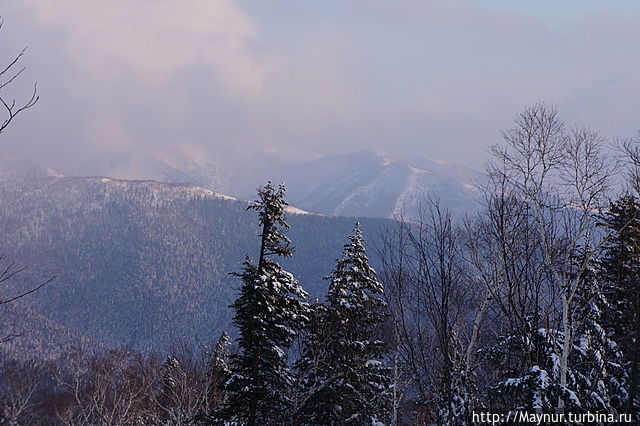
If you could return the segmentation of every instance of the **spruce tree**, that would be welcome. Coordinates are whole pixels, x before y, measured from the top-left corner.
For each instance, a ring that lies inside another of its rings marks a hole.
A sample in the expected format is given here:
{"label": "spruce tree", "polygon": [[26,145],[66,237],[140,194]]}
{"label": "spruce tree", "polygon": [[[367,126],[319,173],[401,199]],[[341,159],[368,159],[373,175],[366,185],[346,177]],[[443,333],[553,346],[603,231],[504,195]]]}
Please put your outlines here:
{"label": "spruce tree", "polygon": [[603,313],[609,311],[608,303],[603,295],[599,275],[599,264],[591,255],[590,250],[584,248],[573,260],[567,273],[570,277],[576,271],[582,271],[581,286],[577,289],[572,311],[573,332],[571,336],[571,354],[568,360],[567,385],[563,388],[559,383],[559,359],[565,336],[559,328],[537,326],[533,315],[527,316],[524,331],[508,333],[499,337],[496,345],[483,351],[493,363],[501,377],[497,384],[490,388],[490,397],[496,410],[519,410],[528,412],[551,413],[556,411],[558,398],[562,397],[569,411],[575,413],[614,413],[620,410],[626,394],[623,388],[626,374],[617,344],[610,339],[603,324]]}
{"label": "spruce tree", "polygon": [[207,381],[207,397],[210,407],[220,406],[225,403],[227,393],[225,389],[225,385],[231,376],[231,372],[228,364],[228,360],[230,355],[229,348],[231,344],[228,332],[223,332],[216,343],[213,351],[204,353],[208,356]]}
{"label": "spruce tree", "polygon": [[230,355],[229,348],[231,344],[229,335],[225,330],[220,336],[214,348],[213,352],[210,353],[210,371],[218,371],[222,373],[229,373],[229,368],[227,362]]}
{"label": "spruce tree", "polygon": [[499,336],[496,345],[481,351],[493,365],[499,375],[499,382],[489,388],[489,396],[492,403],[492,409],[498,411],[523,411],[531,413],[554,413],[559,395],[564,397],[570,409],[575,407],[574,374],[570,367],[568,373],[568,386],[564,389],[560,388],[559,371],[559,354],[562,347],[564,334],[559,330],[537,326],[533,315],[525,317],[525,326],[522,332],[507,333]]}
{"label": "spruce tree", "polygon": [[307,294],[293,276],[282,268],[272,257],[290,257],[293,251],[289,239],[283,234],[289,227],[285,220],[284,186],[276,188],[270,183],[258,191],[259,198],[249,209],[257,210],[262,231],[260,235],[261,245],[257,264],[246,258],[243,271],[237,275],[243,281],[240,297],[231,305],[235,312],[234,322],[239,330],[238,346],[240,352],[231,358],[231,376],[225,388],[231,393],[228,402],[219,419],[249,425],[281,424],[291,402],[289,395],[293,382],[293,377],[288,364],[288,351],[300,327],[304,326],[308,318]]}
{"label": "spruce tree", "polygon": [[387,350],[383,342],[374,339],[375,331],[385,318],[386,303],[380,298],[383,288],[367,258],[359,225],[357,225],[331,275],[326,306],[316,305],[310,329],[310,337],[304,355],[297,365],[302,377],[300,398],[298,402],[297,423],[311,425],[374,424],[385,421],[388,417],[391,401],[390,394],[391,372],[382,362]]}
{"label": "spruce tree", "polygon": [[612,334],[612,339],[618,344],[623,355],[628,372],[626,412],[637,411],[638,386],[640,382],[639,364],[640,360],[640,299],[640,205],[637,198],[627,195],[612,204],[608,212],[603,215],[601,224],[607,228],[610,234],[605,247],[605,254],[602,260],[603,270],[603,291],[611,307],[606,313],[604,323],[608,333]]}
{"label": "spruce tree", "polygon": [[583,283],[577,290],[573,315],[574,333],[574,351],[569,359],[576,376],[576,390],[582,412],[616,413],[622,410],[627,397],[625,387],[626,371],[619,346],[609,336],[603,324],[604,314],[610,311],[610,306],[602,291],[602,284],[599,280],[599,262],[589,256],[587,249],[580,254],[576,262],[585,264]]}

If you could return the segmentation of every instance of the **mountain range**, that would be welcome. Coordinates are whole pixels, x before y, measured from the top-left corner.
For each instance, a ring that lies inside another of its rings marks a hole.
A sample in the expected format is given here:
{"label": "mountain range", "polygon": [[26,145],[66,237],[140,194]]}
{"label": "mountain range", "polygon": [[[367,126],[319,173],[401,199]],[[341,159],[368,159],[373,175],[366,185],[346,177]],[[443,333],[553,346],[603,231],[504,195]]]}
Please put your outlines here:
{"label": "mountain range", "polygon": [[479,199],[478,188],[484,181],[484,174],[465,167],[422,157],[390,156],[375,150],[359,151],[341,155],[321,155],[312,153],[305,156],[290,156],[276,152],[264,152],[238,157],[219,157],[184,149],[177,149],[152,155],[134,155],[128,165],[111,172],[116,177],[149,179],[177,183],[190,183],[241,199],[252,199],[258,186],[269,180],[279,183],[285,182],[290,203],[304,210],[329,215],[378,217],[411,219],[417,217],[421,204],[429,197],[435,197],[456,216],[461,216],[477,207]]}
{"label": "mountain range", "polygon": [[[5,161],[0,166],[0,233],[3,237],[0,251],[5,253],[8,261],[17,261],[17,266],[28,265],[29,269],[1,285],[1,298],[7,299],[55,275],[55,280],[40,290],[12,304],[2,306],[4,322],[0,331],[4,335],[29,332],[10,346],[24,355],[54,356],[66,347],[83,344],[92,347],[123,347],[138,351],[161,350],[181,342],[197,346],[212,343],[224,329],[231,331],[229,305],[236,297],[240,282],[228,273],[240,270],[245,255],[256,257],[259,247],[259,228],[255,212],[247,210],[248,203],[192,184],[124,180],[101,177],[75,177],[20,161]],[[370,249],[395,222],[387,219],[337,217],[313,214],[292,207],[288,212],[288,220],[292,228],[289,234],[296,249],[292,258],[281,263],[298,278],[313,298],[322,297],[328,286],[323,277],[328,275],[356,221],[361,221]]]}
{"label": "mountain range", "polygon": [[28,333],[4,345],[4,349],[25,355],[54,356],[75,345],[87,348],[123,347],[139,351],[162,350],[180,342],[200,346],[211,343],[223,330],[229,330],[232,313],[228,306],[235,299],[240,282],[228,273],[240,270],[244,257],[257,255],[259,230],[255,213],[246,210],[258,187],[269,180],[286,183],[289,221],[296,254],[282,262],[301,282],[313,298],[321,298],[328,284],[322,278],[328,275],[356,221],[361,221],[370,249],[380,244],[382,236],[396,225],[391,217],[416,218],[421,202],[434,196],[457,216],[474,210],[478,204],[477,185],[484,177],[471,169],[421,158],[392,159],[372,150],[340,155],[293,158],[276,153],[265,153],[235,161],[214,160],[185,154],[140,157],[115,174],[129,179],[106,177],[77,177],[11,157],[0,159],[0,253],[6,253],[5,268],[10,260],[30,268],[0,286],[0,297],[4,300],[54,276],[54,282],[33,294],[9,305],[0,305],[6,322],[0,325],[0,336]]}

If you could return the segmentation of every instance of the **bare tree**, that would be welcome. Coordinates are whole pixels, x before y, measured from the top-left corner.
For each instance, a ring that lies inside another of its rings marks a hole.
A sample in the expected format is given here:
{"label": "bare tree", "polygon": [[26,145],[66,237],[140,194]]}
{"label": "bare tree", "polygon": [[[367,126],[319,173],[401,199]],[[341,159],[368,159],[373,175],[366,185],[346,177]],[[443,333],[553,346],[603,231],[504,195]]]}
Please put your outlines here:
{"label": "bare tree", "polygon": [[[477,303],[475,299],[477,295],[466,278],[464,261],[459,252],[459,232],[452,222],[449,212],[442,208],[437,200],[428,200],[423,208],[419,209],[418,219],[411,221],[398,220],[396,229],[385,236],[383,244],[377,251],[383,265],[381,277],[384,283],[395,329],[397,355],[406,375],[411,378],[411,393],[420,395],[416,401],[419,420],[426,423],[449,419],[453,416],[463,417],[468,410],[469,396],[465,389],[469,385],[466,374],[470,371],[464,367],[469,338],[468,319]],[[461,406],[454,406],[450,401],[461,401]]]}
{"label": "bare tree", "polygon": [[[560,297],[560,327],[562,331],[562,350],[559,356],[560,387],[565,388],[567,384],[567,372],[573,329],[571,311],[576,292],[583,282],[586,261],[574,269],[571,259],[576,258],[580,247],[589,247],[591,254],[600,249],[606,238],[595,230],[593,214],[604,207],[609,189],[613,163],[603,154],[605,140],[598,133],[587,128],[578,127],[567,130],[556,108],[540,103],[527,108],[517,116],[513,127],[503,132],[504,144],[490,147],[494,159],[489,165],[488,170],[493,179],[504,181],[515,196],[528,204],[532,221],[538,234],[545,270]],[[558,401],[558,412],[564,412],[565,401],[561,396]]]}
{"label": "bare tree", "polygon": [[[0,254],[0,285],[4,285],[21,273],[26,271],[29,267],[25,266],[20,267],[16,266],[16,261],[8,261],[5,254]],[[0,306],[14,302],[22,298],[35,292],[53,281],[56,277],[52,276],[43,282],[35,286],[22,291],[18,291],[11,295],[4,297],[0,297]],[[8,342],[16,338],[23,336],[26,332],[14,332],[0,338],[0,344]]]}
{"label": "bare tree", "polygon": [[152,413],[154,393],[159,377],[160,365],[152,359],[145,359],[142,355],[129,353],[122,350],[111,350],[107,354],[86,357],[80,352],[73,352],[66,354],[64,364],[57,366],[54,376],[58,384],[65,392],[68,402],[59,408],[57,414],[59,421],[69,425],[92,424],[118,425],[123,424],[142,424]]}
{"label": "bare tree", "polygon": [[499,363],[499,369],[492,360],[494,349],[504,336],[522,336],[526,334],[529,321],[550,323],[549,316],[557,305],[557,295],[554,286],[550,285],[540,248],[540,240],[535,224],[531,218],[529,204],[511,190],[507,182],[498,176],[493,176],[480,189],[483,196],[483,208],[475,215],[464,219],[463,225],[461,256],[465,259],[468,277],[471,287],[477,292],[475,314],[466,350],[464,366],[467,370],[467,377],[475,378],[475,388],[489,391],[486,395],[477,394],[478,398],[489,397],[483,402],[491,405],[493,410],[512,409],[515,405],[511,394],[504,398],[492,391],[493,387],[503,379],[504,372],[528,370],[536,361],[527,356],[523,357],[516,353],[504,354]]}
{"label": "bare tree", "polygon": [[0,422],[13,425],[22,424],[28,424],[33,423],[36,419],[34,409],[38,406],[40,402],[35,396],[36,392],[43,388],[41,366],[36,362],[31,360],[29,361],[7,360],[0,365],[0,374],[3,378],[5,382],[0,391]]}
{"label": "bare tree", "polygon": [[[28,48],[25,47],[4,66],[0,68],[0,103],[4,109],[4,114],[0,121],[0,135],[19,114],[32,107],[38,102],[39,98],[36,82],[29,98],[20,104],[14,99],[10,99],[5,96],[6,91],[24,72],[27,68],[20,63]],[[4,254],[0,254],[0,269],[5,262],[7,266],[0,270],[0,284],[6,283],[20,273],[25,271],[27,267],[17,267],[15,262],[8,262]],[[29,289],[7,297],[6,298],[0,297],[0,305],[8,304],[26,296],[38,290],[52,281],[54,276],[44,282]],[[0,343],[4,343],[25,333],[14,333],[0,339]],[[4,19],[0,16],[0,31],[4,24]]]}
{"label": "bare tree", "polygon": [[194,418],[200,413],[209,413],[220,406],[224,400],[224,396],[220,388],[222,376],[219,375],[221,366],[216,362],[217,353],[205,353],[203,357],[195,357],[187,345],[175,349],[173,355],[168,356],[161,369],[162,374],[159,390],[155,393],[154,402],[154,415],[153,420],[161,424],[178,424]]}
{"label": "bare tree", "polygon": [[220,385],[221,377],[216,375],[220,367],[210,355],[196,356],[185,344],[174,348],[163,363],[160,356],[153,354],[146,356],[121,350],[111,350],[104,354],[90,355],[77,350],[66,353],[51,371],[56,385],[56,396],[48,396],[49,401],[57,397],[60,402],[48,411],[48,415],[67,425],[103,424],[108,425],[134,424],[155,425],[179,424],[196,419],[199,414],[209,413],[218,408],[224,399],[224,395],[211,389]]}
{"label": "bare tree", "polygon": [[[7,282],[19,274],[27,270],[28,266],[17,267],[15,261],[8,262],[5,254],[0,254],[0,263],[5,262],[8,264],[2,269],[0,269],[0,284]],[[39,285],[38,285],[30,289],[8,297],[9,298],[0,298],[0,305],[11,303],[36,291],[43,287],[55,279],[55,277],[51,277]]]}

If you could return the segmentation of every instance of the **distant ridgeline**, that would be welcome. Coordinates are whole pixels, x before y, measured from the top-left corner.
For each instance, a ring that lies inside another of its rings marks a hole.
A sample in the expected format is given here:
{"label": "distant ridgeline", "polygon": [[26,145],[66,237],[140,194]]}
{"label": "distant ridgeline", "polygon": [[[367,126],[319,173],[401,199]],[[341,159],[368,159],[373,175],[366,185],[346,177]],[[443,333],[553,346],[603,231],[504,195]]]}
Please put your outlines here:
{"label": "distant ridgeline", "polygon": [[[198,186],[154,182],[68,177],[54,171],[23,164],[13,164],[0,170],[0,253],[30,268],[1,289],[4,295],[55,274],[55,282],[11,307],[13,322],[2,324],[9,332],[32,331],[12,344],[15,350],[42,351],[45,357],[67,346],[83,342],[93,347],[116,346],[139,350],[163,349],[180,342],[198,345],[211,344],[224,329],[232,332],[230,306],[241,283],[227,273],[240,270],[245,254],[255,258],[259,247],[259,229],[254,214],[245,211],[248,203],[216,194]],[[287,218],[292,228],[288,235],[296,248],[294,257],[283,262],[283,266],[297,277],[314,299],[324,294],[328,285],[323,279],[330,271],[357,219],[306,214],[292,210]],[[394,222],[386,219],[359,218],[368,243],[372,246]]]}
{"label": "distant ridgeline", "polygon": [[415,218],[424,201],[424,193],[436,196],[457,218],[478,208],[481,200],[478,185],[482,186],[487,180],[483,173],[460,166],[418,156],[404,157],[392,157],[376,151],[367,150],[338,155],[320,155],[309,159],[294,158],[271,152],[262,152],[236,159],[211,158],[207,160],[195,157],[177,147],[173,150],[155,156],[147,152],[135,156],[129,165],[121,169],[122,175],[168,182],[187,182],[242,199],[253,199],[257,187],[270,180],[287,183],[287,200],[290,204],[308,211],[338,216],[395,217],[401,215],[406,218]]}

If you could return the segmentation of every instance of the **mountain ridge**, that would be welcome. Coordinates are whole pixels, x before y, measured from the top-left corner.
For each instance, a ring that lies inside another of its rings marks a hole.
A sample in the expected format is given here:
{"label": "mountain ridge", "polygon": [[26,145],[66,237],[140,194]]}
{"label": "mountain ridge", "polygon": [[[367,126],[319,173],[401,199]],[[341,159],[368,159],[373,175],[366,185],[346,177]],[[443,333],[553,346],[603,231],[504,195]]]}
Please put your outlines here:
{"label": "mountain ridge", "polygon": [[[47,329],[45,335],[59,334],[59,344],[66,347],[65,336],[82,335],[85,340],[101,347],[121,347],[139,351],[162,350],[181,341],[197,346],[211,343],[224,330],[230,330],[231,311],[228,307],[235,298],[240,282],[227,274],[239,270],[246,255],[254,257],[258,250],[259,225],[254,213],[246,210],[249,202],[216,195],[209,190],[192,185],[148,181],[120,180],[102,177],[77,177],[62,175],[45,168],[23,169],[10,171],[4,167],[0,173],[0,230],[3,236],[3,250],[9,259],[31,267],[16,280],[7,281],[0,291],[12,295],[55,274],[56,281],[28,297],[24,318],[37,318],[28,322]],[[325,294],[327,284],[321,279],[330,272],[356,220],[362,222],[367,240],[373,245],[394,222],[384,219],[331,217],[313,214],[291,214],[287,216],[292,229],[289,234],[296,248],[295,257],[282,260],[282,264],[300,280],[314,299]],[[34,344],[40,351],[51,351],[53,347]]]}
{"label": "mountain ridge", "polygon": [[305,211],[330,215],[358,216],[415,219],[419,212],[419,204],[429,198],[438,198],[443,206],[459,217],[478,207],[479,189],[485,179],[484,174],[463,166],[424,157],[394,156],[375,150],[363,150],[345,154],[317,155],[306,158],[292,158],[277,152],[258,153],[234,160],[193,155],[187,150],[182,152],[178,149],[174,154],[138,156],[131,164],[120,171],[124,176],[143,176],[167,182],[189,182],[240,199],[252,197],[256,188],[268,180],[286,183],[290,203]]}

